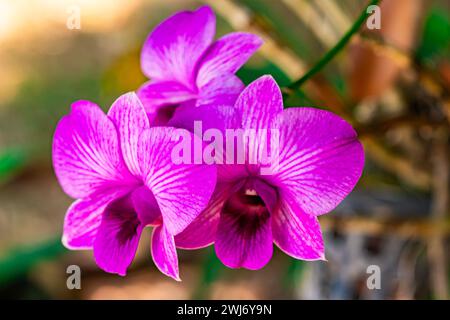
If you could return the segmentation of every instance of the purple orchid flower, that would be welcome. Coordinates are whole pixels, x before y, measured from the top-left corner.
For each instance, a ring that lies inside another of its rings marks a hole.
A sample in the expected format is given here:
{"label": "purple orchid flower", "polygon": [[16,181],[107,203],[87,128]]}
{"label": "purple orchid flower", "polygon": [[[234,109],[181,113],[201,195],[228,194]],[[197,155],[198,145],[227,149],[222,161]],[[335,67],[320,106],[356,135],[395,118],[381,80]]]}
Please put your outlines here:
{"label": "purple orchid flower", "polygon": [[53,143],[53,162],[56,175],[64,191],[70,196],[77,199],[68,210],[64,223],[63,244],[70,249],[93,249],[95,260],[99,267],[108,272],[123,275],[134,258],[143,228],[147,226],[154,226],[151,243],[152,257],[157,267],[165,274],[179,281],[178,262],[174,240],[174,236],[182,231],[206,207],[216,182],[215,166],[180,164],[174,164],[171,160],[171,151],[175,143],[172,139],[175,130],[184,130],[167,127],[150,127],[146,113],[136,94],[129,93],[117,98],[106,116],[95,103],[87,101],[78,101],[73,104],[69,115],[63,117],[57,126]]}
{"label": "purple orchid flower", "polygon": [[[233,107],[179,108],[170,123],[192,130],[193,120],[202,121],[203,128],[230,129],[270,129],[279,131],[279,153],[274,162],[262,171],[263,163],[226,164],[218,165],[218,180],[216,188],[208,207],[182,232],[175,237],[176,246],[187,249],[197,249],[214,243],[218,258],[228,267],[235,268],[259,269],[266,265],[272,256],[274,242],[282,251],[295,258],[305,260],[325,260],[324,244],[317,216],[331,211],[351,192],[361,175],[364,163],[364,153],[356,133],[349,123],[330,112],[308,107],[283,109],[281,90],[271,76],[263,76],[252,83],[242,92]],[[248,154],[258,154],[260,145],[256,143],[249,143]]]}
{"label": "purple orchid flower", "polygon": [[170,118],[178,105],[189,103],[198,106],[211,104],[218,105],[224,104],[232,105],[244,87],[243,83],[234,74],[250,57],[259,47],[262,43],[261,39],[255,35],[241,32],[236,32],[228,34],[214,42],[215,26],[215,16],[211,8],[204,6],[194,11],[182,11],[170,17],[157,26],[149,35],[143,47],[141,54],[141,67],[145,75],[152,80],[143,85],[138,91],[138,95],[144,105],[152,124],[165,125]]}

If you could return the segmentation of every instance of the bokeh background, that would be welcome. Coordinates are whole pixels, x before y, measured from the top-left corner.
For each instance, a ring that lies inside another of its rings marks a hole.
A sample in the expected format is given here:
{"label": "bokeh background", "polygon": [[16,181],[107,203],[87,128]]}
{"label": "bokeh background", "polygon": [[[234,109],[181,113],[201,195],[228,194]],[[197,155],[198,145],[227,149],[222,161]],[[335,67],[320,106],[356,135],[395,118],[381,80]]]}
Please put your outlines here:
{"label": "bokeh background", "polygon": [[[286,88],[298,79],[335,45],[356,20],[368,2],[361,0],[217,0],[213,1],[167,0],[0,0],[0,298],[64,299],[79,299],[449,299],[449,206],[450,40],[450,3],[446,0],[383,0],[381,6],[381,30],[361,29],[344,49],[318,74],[294,90]],[[70,252],[59,243],[64,214],[71,201],[58,186],[51,164],[51,141],[57,121],[68,112],[72,101],[87,98],[107,109],[119,94],[136,89],[145,81],[139,65],[140,48],[147,35],[157,23],[178,10],[193,9],[204,3],[211,5],[217,14],[217,37],[234,30],[254,32],[263,37],[266,43],[238,74],[247,84],[263,74],[272,74],[284,89],[286,105],[313,106],[330,110],[345,118],[355,126],[364,145],[367,159],[364,174],[355,190],[336,210],[320,218],[325,237],[328,262],[303,262],[292,259],[276,249],[272,261],[260,271],[232,270],[221,265],[211,248],[195,251],[179,251],[182,283],[178,283],[162,275],[152,263],[149,252],[149,230],[144,234],[137,257],[125,278],[104,273],[95,266],[91,252]],[[66,268],[71,264],[80,265],[82,272],[81,290],[68,290]],[[366,283],[369,265],[379,266],[381,271],[381,290],[368,290]],[[69,29],[66,24],[75,7],[81,13],[81,29]]]}

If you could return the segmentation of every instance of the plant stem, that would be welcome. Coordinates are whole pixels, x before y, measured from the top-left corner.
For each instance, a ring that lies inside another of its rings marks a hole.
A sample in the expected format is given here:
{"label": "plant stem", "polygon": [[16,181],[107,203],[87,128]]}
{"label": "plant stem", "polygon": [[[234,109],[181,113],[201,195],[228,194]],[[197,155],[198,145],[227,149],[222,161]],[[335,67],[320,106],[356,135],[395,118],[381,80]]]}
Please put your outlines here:
{"label": "plant stem", "polygon": [[291,89],[296,89],[303,85],[305,82],[318,72],[334,58],[347,44],[351,38],[361,27],[369,15],[370,15],[367,11],[367,7],[378,4],[381,0],[371,0],[370,2],[364,9],[358,18],[348,31],[344,35],[333,48],[328,51],[305,75],[291,84],[287,87]]}

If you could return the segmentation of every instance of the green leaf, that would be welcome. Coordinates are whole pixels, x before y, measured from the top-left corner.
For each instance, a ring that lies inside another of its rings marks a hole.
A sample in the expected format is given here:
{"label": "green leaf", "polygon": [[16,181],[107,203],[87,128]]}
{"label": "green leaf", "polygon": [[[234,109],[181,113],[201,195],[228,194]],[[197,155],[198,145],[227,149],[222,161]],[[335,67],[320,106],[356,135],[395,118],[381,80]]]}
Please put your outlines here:
{"label": "green leaf", "polygon": [[439,56],[448,56],[450,53],[450,16],[445,8],[433,7],[430,11],[425,20],[424,28],[420,45],[417,51],[417,57],[421,60],[428,60],[433,59]]}

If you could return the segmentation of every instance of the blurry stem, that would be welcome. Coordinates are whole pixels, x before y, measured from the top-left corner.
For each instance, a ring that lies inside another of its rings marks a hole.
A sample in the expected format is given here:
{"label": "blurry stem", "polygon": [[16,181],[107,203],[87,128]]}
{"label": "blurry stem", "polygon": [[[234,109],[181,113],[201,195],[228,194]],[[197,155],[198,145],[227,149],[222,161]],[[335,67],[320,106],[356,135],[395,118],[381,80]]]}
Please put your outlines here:
{"label": "blurry stem", "polygon": [[371,0],[369,4],[365,7],[361,14],[349,30],[344,35],[333,48],[332,48],[311,68],[306,74],[296,81],[289,85],[289,89],[296,89],[300,87],[308,80],[317,73],[333,59],[347,44],[352,37],[361,27],[365,21],[368,16],[370,15],[367,11],[367,7],[372,5],[376,5],[382,0]]}
{"label": "blurry stem", "polygon": [[[444,130],[436,130],[432,148],[433,152],[432,157],[433,164],[432,181],[433,199],[431,211],[432,218],[435,223],[444,223],[449,207],[449,177],[450,173],[449,166],[448,133]],[[448,298],[447,260],[445,246],[445,235],[439,229],[431,236],[428,243],[428,254],[431,271],[431,282],[435,298],[444,300]]]}

